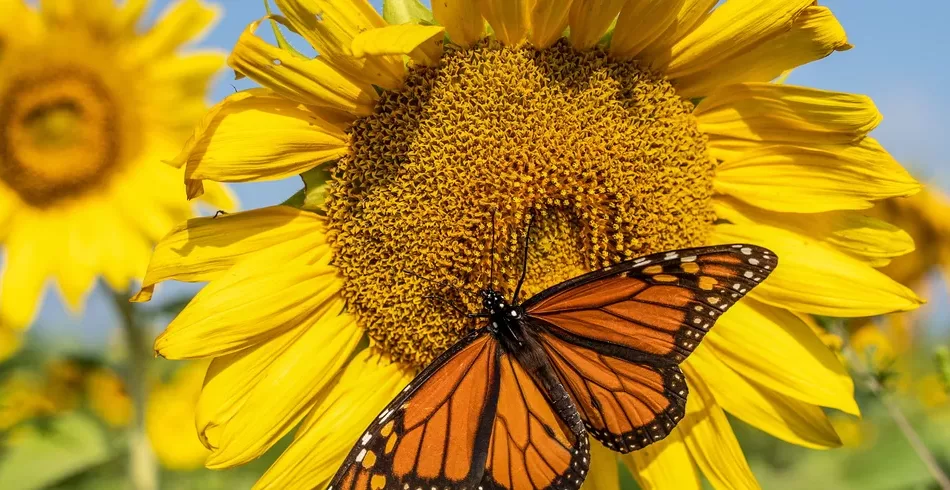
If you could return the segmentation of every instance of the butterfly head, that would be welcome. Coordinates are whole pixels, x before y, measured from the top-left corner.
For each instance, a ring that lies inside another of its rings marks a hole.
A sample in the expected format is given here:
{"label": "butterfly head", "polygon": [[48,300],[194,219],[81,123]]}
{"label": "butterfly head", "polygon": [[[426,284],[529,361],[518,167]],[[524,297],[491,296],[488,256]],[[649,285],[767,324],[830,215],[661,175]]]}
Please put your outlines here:
{"label": "butterfly head", "polygon": [[483,299],[483,310],[489,314],[494,315],[510,309],[510,306],[500,293],[491,289],[485,289],[480,292]]}

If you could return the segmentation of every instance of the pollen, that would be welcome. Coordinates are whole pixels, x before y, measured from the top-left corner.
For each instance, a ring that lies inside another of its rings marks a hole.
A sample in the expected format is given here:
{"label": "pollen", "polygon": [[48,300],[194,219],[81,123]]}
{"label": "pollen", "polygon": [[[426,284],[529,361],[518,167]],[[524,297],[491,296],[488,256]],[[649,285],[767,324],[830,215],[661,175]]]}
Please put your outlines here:
{"label": "pollen", "polygon": [[480,310],[479,290],[491,286],[510,300],[521,272],[526,231],[532,222],[527,255],[527,277],[519,302],[555,284],[585,272],[642,255],[704,244],[714,218],[710,205],[714,167],[692,112],[692,104],[678,96],[669,81],[631,61],[616,61],[599,49],[577,52],[564,41],[541,51],[530,46],[506,47],[489,40],[465,49],[447,48],[438,67],[415,67],[400,90],[383,92],[374,114],[359,119],[350,127],[351,152],[337,163],[327,190],[326,208],[335,261],[344,279],[344,296],[370,337],[399,360],[422,367],[477,325],[461,313]]}

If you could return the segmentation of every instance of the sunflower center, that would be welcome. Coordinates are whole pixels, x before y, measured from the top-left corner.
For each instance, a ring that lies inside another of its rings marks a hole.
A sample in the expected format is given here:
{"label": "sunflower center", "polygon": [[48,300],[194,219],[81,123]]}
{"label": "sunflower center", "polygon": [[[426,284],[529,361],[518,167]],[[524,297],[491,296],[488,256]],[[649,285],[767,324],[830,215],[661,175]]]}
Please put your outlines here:
{"label": "sunflower center", "polygon": [[[356,121],[351,129],[352,152],[337,163],[328,191],[326,204],[337,266],[345,278],[344,295],[371,337],[401,361],[423,366],[474,326],[454,307],[477,312],[480,304],[474,294],[493,278],[494,286],[510,299],[521,271],[524,236],[530,216],[534,216],[527,261],[528,273],[521,299],[578,274],[642,254],[704,244],[714,218],[710,204],[714,168],[688,102],[680,98],[667,80],[631,62],[613,60],[600,50],[576,52],[565,41],[547,49],[508,47],[487,40],[471,48],[446,51],[438,68],[415,68],[401,90],[384,93],[374,114]],[[493,234],[496,254],[490,253]]]}
{"label": "sunflower center", "polygon": [[118,161],[117,126],[115,111],[105,90],[94,77],[60,67],[55,73],[37,74],[22,77],[5,86],[0,94],[0,178],[26,202],[39,206],[82,190],[101,180],[105,171],[111,169]]}

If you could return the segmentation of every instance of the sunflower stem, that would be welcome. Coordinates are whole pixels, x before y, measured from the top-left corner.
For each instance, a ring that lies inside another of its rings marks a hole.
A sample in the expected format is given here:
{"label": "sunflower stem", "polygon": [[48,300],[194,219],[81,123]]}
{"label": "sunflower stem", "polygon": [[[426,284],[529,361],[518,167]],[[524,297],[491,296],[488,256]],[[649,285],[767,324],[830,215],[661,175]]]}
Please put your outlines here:
{"label": "sunflower stem", "polygon": [[[864,380],[867,388],[880,402],[919,458],[942,490],[950,490],[950,479],[942,469],[937,460],[908,419],[899,405],[890,395],[869,367],[847,342],[842,350],[855,373]],[[837,335],[843,339],[848,339],[848,332],[840,322],[834,330]]]}
{"label": "sunflower stem", "polygon": [[133,423],[128,432],[129,454],[128,476],[131,490],[158,490],[158,472],[156,458],[147,436],[145,424],[145,413],[148,393],[147,384],[148,365],[151,359],[151,350],[143,326],[138,323],[133,304],[129,302],[130,294],[112,291],[113,300],[119,313],[127,348],[127,385],[133,404]]}

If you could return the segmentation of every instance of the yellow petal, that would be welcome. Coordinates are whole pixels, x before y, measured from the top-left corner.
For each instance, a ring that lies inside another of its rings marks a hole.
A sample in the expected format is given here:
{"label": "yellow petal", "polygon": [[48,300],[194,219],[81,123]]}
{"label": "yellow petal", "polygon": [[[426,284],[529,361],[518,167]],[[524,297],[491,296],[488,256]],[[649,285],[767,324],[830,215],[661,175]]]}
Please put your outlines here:
{"label": "yellow petal", "polygon": [[532,3],[532,0],[471,0],[479,2],[483,16],[494,30],[494,36],[505,45],[514,46],[524,41],[528,31],[529,14],[528,10]]}
{"label": "yellow petal", "polygon": [[781,228],[759,225],[738,225],[725,224],[716,226],[712,241],[719,244],[736,243],[752,243],[772,249],[779,258],[779,265],[769,278],[751,292],[755,298],[772,305],[801,312],[838,317],[862,317],[915,309],[922,303],[915,293],[862,262],[819,243],[812,239]]}
{"label": "yellow petal", "polygon": [[413,377],[409,372],[371,347],[357,354],[344,371],[340,379],[301,425],[292,443],[254,486],[254,490],[288,490],[322,488],[338,469],[346,455],[372,421]]}
{"label": "yellow petal", "polygon": [[570,39],[572,44],[576,50],[584,50],[595,46],[603,36],[624,5],[627,0],[573,0],[569,15]]}
{"label": "yellow petal", "polygon": [[406,71],[402,58],[396,57],[354,58],[351,54],[350,47],[355,37],[362,32],[388,25],[367,0],[350,0],[343,2],[328,0],[274,0],[293,29],[310,42],[314,49],[334,67],[347,75],[351,79],[393,90],[401,87]]}
{"label": "yellow petal", "polygon": [[613,56],[620,58],[633,58],[649,45],[653,43],[669,29],[673,26],[687,0],[668,0],[661,2],[638,0],[633,0],[627,2],[619,14],[610,44],[610,51]]}
{"label": "yellow petal", "polygon": [[[261,268],[268,265],[263,261],[250,260],[239,264],[201,290],[155,341],[155,352],[170,359],[193,359],[231,354],[268,339],[301,323],[313,321],[330,310],[338,309],[344,303],[340,295],[341,281],[335,268],[324,265],[312,266],[299,259],[292,262],[270,262],[268,274],[261,274]],[[329,261],[329,249],[318,252],[326,255]]]}
{"label": "yellow petal", "polygon": [[0,362],[6,361],[20,350],[23,342],[23,335],[22,333],[0,325]]}
{"label": "yellow petal", "polygon": [[536,0],[531,12],[531,32],[529,38],[534,46],[541,49],[551,46],[562,36],[568,24],[568,17],[573,0]]}
{"label": "yellow petal", "polygon": [[207,459],[206,466],[213,469],[231,467],[245,463],[261,455],[302,420],[317,402],[317,396],[340,372],[351,356],[363,334],[362,330],[357,327],[353,317],[335,310],[329,312],[313,324],[284,352],[272,363],[263,379],[259,381],[242,407],[223,430],[218,449]]}
{"label": "yellow petal", "polygon": [[605,447],[597,441],[592,438],[590,440],[590,453],[591,459],[587,477],[581,485],[581,490],[620,490],[617,453]]}
{"label": "yellow petal", "polygon": [[195,422],[199,437],[208,450],[220,447],[223,430],[244,405],[257,384],[264,378],[270,367],[311,325],[302,323],[275,337],[234,354],[215,358],[210,364],[196,408]]}
{"label": "yellow petal", "polygon": [[136,38],[129,51],[131,58],[143,64],[160,57],[172,54],[183,44],[197,40],[213,23],[218,16],[218,10],[216,6],[205,4],[198,0],[183,0],[168,8],[157,23],[143,36]]}
{"label": "yellow petal", "polygon": [[673,47],[677,42],[704,22],[709,17],[711,10],[720,0],[685,0],[671,25],[651,44],[641,52],[638,58],[657,72],[665,73],[671,61]]}
{"label": "yellow petal", "polygon": [[484,22],[477,2],[469,0],[432,0],[431,5],[434,17],[445,29],[453,43],[466,48],[484,36]]}
{"label": "yellow petal", "polygon": [[835,408],[850,413],[859,413],[853,395],[853,383],[849,374],[835,355],[799,317],[789,311],[760,303],[747,297],[724,315],[704,342],[709,352],[741,375],[764,387],[809,404]]}
{"label": "yellow petal", "polygon": [[722,409],[715,400],[700,373],[687,364],[682,365],[690,391],[687,401],[686,414],[676,430],[680,431],[690,455],[714,488],[718,490],[733,489],[756,489],[760,488],[747,463],[741,448]]}
{"label": "yellow petal", "polygon": [[442,49],[444,34],[444,28],[439,26],[427,26],[411,24],[404,24],[379,28],[366,31],[358,35],[354,40],[351,46],[354,57],[380,56],[387,55],[411,55],[416,62],[430,66],[437,66],[442,53]]}
{"label": "yellow petal", "polygon": [[756,223],[785,229],[807,236],[868,263],[873,266],[886,263],[892,258],[912,252],[915,248],[914,240],[907,232],[891,224],[855,211],[839,211],[823,213],[802,214],[798,213],[778,213],[764,210],[721,195],[713,200],[713,207],[717,217],[738,224]]}
{"label": "yellow petal", "polygon": [[148,6],[148,0],[128,0],[116,8],[116,12],[111,20],[115,31],[119,33],[130,33],[134,31],[141,19],[142,15]]}
{"label": "yellow petal", "polygon": [[789,30],[795,17],[813,2],[813,0],[728,0],[713,11],[698,27],[676,43],[672,48],[671,61],[666,70],[667,78],[677,78],[715,67],[740,53],[754,49],[760,44]]}
{"label": "yellow petal", "polygon": [[818,213],[827,211],[865,209],[873,207],[873,201],[891,197],[904,197],[918,193],[921,187],[899,164],[885,166],[869,165],[866,161],[852,158],[846,153],[791,146],[769,146],[745,153],[733,160],[724,162],[716,169],[715,189],[750,204],[772,211],[804,213]]}
{"label": "yellow petal", "polygon": [[324,107],[356,115],[363,116],[371,114],[378,95],[371,85],[356,81],[338,71],[322,57],[307,59],[268,44],[254,34],[261,20],[251,23],[241,35],[228,60],[229,65],[236,71],[285,97],[303,104]]}
{"label": "yellow petal", "polygon": [[39,216],[30,216],[23,220],[18,219],[5,243],[5,254],[3,263],[2,280],[0,284],[0,326],[16,330],[22,330],[31,324],[39,307],[49,273],[49,259],[56,256],[51,248],[52,244],[58,243],[59,236],[50,236],[50,231],[42,224],[33,220],[43,219]]}
{"label": "yellow petal", "polygon": [[700,490],[702,486],[699,477],[685,443],[680,429],[676,428],[667,437],[640,450],[621,456],[622,461],[626,463],[641,489],[646,490]]}
{"label": "yellow petal", "polygon": [[786,85],[762,83],[745,83],[725,87],[712,93],[700,103],[695,112],[700,130],[710,136],[710,147],[716,147],[719,139],[737,139],[749,141],[763,141],[775,143],[798,143],[802,146],[855,143],[863,138],[880,123],[882,116],[869,97],[865,96]]}
{"label": "yellow petal", "polygon": [[135,296],[137,301],[147,301],[155,284],[170,279],[189,282],[212,281],[247,256],[283,244],[292,246],[286,252],[286,256],[293,256],[308,248],[314,248],[325,244],[325,224],[319,215],[287,206],[274,206],[250,211],[223,215],[218,217],[194,218],[173,230],[157,244],[142,285],[142,292]]}
{"label": "yellow petal", "polygon": [[806,403],[760,386],[750,381],[731,368],[703,344],[686,360],[696,372],[702,373],[713,396],[723,409],[739,419],[784,441],[806,447],[817,449],[833,448],[841,446],[841,442],[827,417],[821,408],[813,404]]}
{"label": "yellow petal", "polygon": [[337,159],[346,153],[348,139],[341,126],[323,118],[306,107],[265,90],[234,93],[215,106],[205,117],[180,153],[172,163],[176,166],[185,165],[185,175],[187,179],[199,180],[206,179],[222,182],[241,182],[259,180],[276,180],[299,174],[320,164]]}
{"label": "yellow petal", "polygon": [[772,80],[794,68],[823,58],[836,51],[843,51],[851,48],[843,28],[828,8],[817,6],[810,6],[796,16],[790,29],[765,42],[758,45],[750,50],[737,53],[729,59],[715,64],[708,69],[688,76],[680,77],[674,81],[677,93],[684,97],[698,97],[713,92],[716,88],[740,82],[763,82]]}

